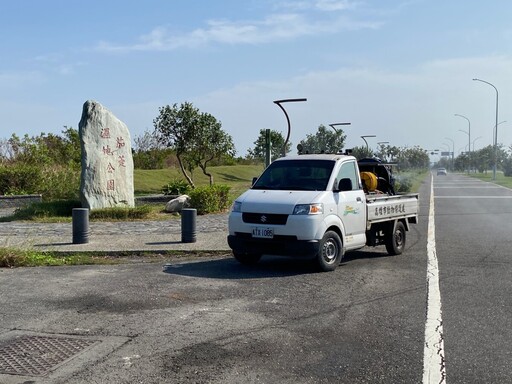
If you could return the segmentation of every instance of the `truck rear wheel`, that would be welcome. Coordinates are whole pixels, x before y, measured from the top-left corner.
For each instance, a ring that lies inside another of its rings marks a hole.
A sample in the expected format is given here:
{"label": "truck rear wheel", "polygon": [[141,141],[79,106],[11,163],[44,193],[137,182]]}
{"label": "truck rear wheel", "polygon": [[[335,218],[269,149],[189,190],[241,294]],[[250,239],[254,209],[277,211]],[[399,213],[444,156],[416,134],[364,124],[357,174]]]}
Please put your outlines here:
{"label": "truck rear wheel", "polygon": [[389,232],[386,237],[386,249],[389,255],[398,255],[402,254],[405,246],[406,240],[406,231],[403,222],[398,221]]}
{"label": "truck rear wheel", "polygon": [[316,258],[319,268],[323,271],[331,271],[335,270],[340,263],[342,258],[342,242],[339,236],[336,232],[332,231],[327,231],[324,235],[320,243],[320,247],[318,252]]}
{"label": "truck rear wheel", "polygon": [[247,253],[233,252],[233,255],[235,259],[239,262],[244,265],[253,265],[257,264],[260,259],[262,255],[261,254]]}

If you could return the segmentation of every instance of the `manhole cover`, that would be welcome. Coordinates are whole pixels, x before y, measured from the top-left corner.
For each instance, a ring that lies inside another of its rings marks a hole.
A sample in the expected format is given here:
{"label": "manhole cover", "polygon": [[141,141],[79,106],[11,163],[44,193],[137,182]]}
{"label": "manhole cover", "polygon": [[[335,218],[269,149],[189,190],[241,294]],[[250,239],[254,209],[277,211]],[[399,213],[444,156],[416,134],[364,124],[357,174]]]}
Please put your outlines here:
{"label": "manhole cover", "polygon": [[44,376],[50,371],[58,365],[72,358],[97,342],[96,340],[92,340],[64,337],[36,336],[21,336],[0,345],[0,373],[5,374],[25,375],[34,376]]}

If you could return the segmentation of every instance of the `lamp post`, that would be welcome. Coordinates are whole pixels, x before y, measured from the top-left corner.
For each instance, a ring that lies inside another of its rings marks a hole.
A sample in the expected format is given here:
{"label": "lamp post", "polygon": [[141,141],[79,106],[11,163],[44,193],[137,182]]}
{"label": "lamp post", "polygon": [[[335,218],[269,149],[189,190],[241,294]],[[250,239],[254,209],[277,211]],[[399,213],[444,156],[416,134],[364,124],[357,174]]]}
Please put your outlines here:
{"label": "lamp post", "polygon": [[452,157],[451,155],[452,161],[452,172],[454,169],[454,140],[450,138],[446,137],[444,138],[448,140],[452,143]]}
{"label": "lamp post", "polygon": [[[467,148],[468,148],[467,152],[468,156],[468,175],[470,172],[470,159],[471,145],[471,141],[468,141],[470,142],[466,145],[465,145],[464,149]],[[463,130],[458,130],[464,133],[469,135],[467,131]]]}
{"label": "lamp post", "polygon": [[272,101],[276,104],[277,104],[284,113],[287,120],[288,131],[286,139],[283,148],[282,152],[284,157],[286,154],[286,147],[289,140],[290,135],[291,131],[291,126],[290,121],[288,115],[286,111],[281,104],[283,103],[292,102],[298,102],[307,101],[307,99],[305,98],[299,98],[295,99],[285,99]]}
{"label": "lamp post", "polygon": [[472,141],[473,145],[473,153],[475,150],[475,142],[479,139],[483,137],[480,136],[476,138]]}
{"label": "lamp post", "polygon": [[364,135],[360,137],[365,141],[366,145],[366,149],[368,153],[369,150],[368,143],[366,139],[366,138],[371,137],[376,137],[376,135]]}
{"label": "lamp post", "polygon": [[497,143],[498,121],[498,100],[499,94],[497,89],[494,85],[487,81],[476,78],[474,78],[473,81],[477,81],[482,82],[491,86],[495,89],[496,93],[496,106],[495,121],[495,125],[493,133],[494,141],[493,143],[494,147],[494,154],[493,175],[493,180],[496,180],[497,158]]}
{"label": "lamp post", "polygon": [[471,125],[470,121],[466,116],[458,114],[454,114],[454,116],[457,116],[466,119],[468,122],[468,132],[461,130],[459,130],[467,134],[468,134],[468,175],[470,172],[471,163],[470,165],[471,153]]}
{"label": "lamp post", "polygon": [[342,122],[340,123],[333,123],[328,125],[337,133],[338,133],[338,131],[335,127],[335,126],[344,125],[351,125],[351,123],[349,122]]}

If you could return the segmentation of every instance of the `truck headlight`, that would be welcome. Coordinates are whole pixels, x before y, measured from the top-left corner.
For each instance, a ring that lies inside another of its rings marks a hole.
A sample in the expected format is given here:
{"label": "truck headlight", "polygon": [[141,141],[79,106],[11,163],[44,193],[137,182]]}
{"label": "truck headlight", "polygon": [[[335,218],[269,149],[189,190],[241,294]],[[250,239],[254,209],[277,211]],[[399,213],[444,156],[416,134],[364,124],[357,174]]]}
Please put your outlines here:
{"label": "truck headlight", "polygon": [[232,206],[232,212],[241,212],[241,207],[242,203],[238,201],[235,201]]}
{"label": "truck headlight", "polygon": [[316,204],[304,204],[296,205],[294,208],[293,215],[312,215],[323,214],[323,204],[318,203]]}

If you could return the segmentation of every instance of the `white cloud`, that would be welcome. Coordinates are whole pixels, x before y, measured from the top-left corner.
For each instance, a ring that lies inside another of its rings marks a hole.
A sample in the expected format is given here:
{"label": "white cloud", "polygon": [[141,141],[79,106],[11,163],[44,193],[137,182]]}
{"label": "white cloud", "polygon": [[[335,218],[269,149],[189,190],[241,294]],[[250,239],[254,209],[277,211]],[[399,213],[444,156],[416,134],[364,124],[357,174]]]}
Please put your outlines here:
{"label": "white cloud", "polygon": [[100,42],[96,48],[103,51],[166,51],[186,47],[190,48],[214,43],[223,44],[259,44],[273,42],[288,41],[304,36],[312,36],[326,34],[333,34],[344,30],[375,29],[379,28],[383,23],[376,21],[358,21],[352,20],[342,13],[338,14],[332,11],[342,11],[354,6],[349,1],[320,0],[314,3],[308,3],[302,2],[302,7],[313,7],[323,12],[317,13],[314,17],[308,12],[277,13],[269,15],[259,20],[240,21],[220,20],[211,20],[206,23],[206,27],[197,29],[185,34],[178,34],[170,31],[165,27],[161,26],[154,29],[148,34],[141,36],[137,43],[126,45],[118,45],[105,41]]}
{"label": "white cloud", "polygon": [[353,9],[357,8],[360,4],[360,1],[342,0],[317,0],[309,1],[303,0],[305,1],[285,1],[274,4],[274,8],[291,9],[299,11],[309,10],[330,11],[341,11]]}

